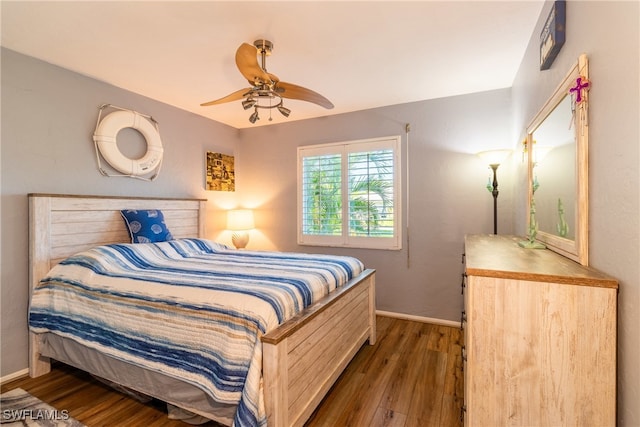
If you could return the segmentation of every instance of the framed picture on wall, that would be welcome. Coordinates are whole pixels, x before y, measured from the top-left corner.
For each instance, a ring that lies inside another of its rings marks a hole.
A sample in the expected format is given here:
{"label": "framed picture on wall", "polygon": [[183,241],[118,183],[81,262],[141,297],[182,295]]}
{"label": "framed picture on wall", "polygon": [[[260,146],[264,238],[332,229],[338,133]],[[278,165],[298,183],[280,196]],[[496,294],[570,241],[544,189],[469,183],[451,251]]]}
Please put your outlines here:
{"label": "framed picture on wall", "polygon": [[205,189],[212,191],[235,191],[235,181],[234,160],[233,156],[220,153],[210,152],[206,152],[206,180]]}
{"label": "framed picture on wall", "polygon": [[540,70],[546,70],[550,68],[557,55],[565,42],[566,32],[566,0],[555,0],[540,35]]}

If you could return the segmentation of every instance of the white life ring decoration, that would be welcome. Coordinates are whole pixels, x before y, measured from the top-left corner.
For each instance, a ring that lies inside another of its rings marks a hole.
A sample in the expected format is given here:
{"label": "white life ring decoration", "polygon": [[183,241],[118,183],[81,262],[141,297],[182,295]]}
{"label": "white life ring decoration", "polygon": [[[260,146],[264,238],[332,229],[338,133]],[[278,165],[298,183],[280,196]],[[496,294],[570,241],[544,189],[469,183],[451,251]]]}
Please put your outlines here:
{"label": "white life ring decoration", "polygon": [[[163,155],[163,147],[157,127],[141,114],[131,110],[120,110],[108,114],[97,126],[93,138],[97,147],[108,164],[126,176],[136,177],[150,173],[160,166]],[[133,128],[142,134],[146,141],[147,147],[146,153],[140,159],[132,159],[125,156],[118,148],[116,138],[118,133],[125,128]]]}

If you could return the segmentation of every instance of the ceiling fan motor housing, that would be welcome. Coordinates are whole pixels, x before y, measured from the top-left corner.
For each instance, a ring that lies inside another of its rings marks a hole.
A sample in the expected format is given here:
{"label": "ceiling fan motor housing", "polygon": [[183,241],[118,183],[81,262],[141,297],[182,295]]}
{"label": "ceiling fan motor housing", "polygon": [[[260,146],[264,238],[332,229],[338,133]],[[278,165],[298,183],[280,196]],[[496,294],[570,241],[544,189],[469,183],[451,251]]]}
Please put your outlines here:
{"label": "ceiling fan motor housing", "polygon": [[273,49],[273,43],[268,40],[260,39],[254,41],[254,46],[262,53],[263,51],[266,55],[270,55]]}

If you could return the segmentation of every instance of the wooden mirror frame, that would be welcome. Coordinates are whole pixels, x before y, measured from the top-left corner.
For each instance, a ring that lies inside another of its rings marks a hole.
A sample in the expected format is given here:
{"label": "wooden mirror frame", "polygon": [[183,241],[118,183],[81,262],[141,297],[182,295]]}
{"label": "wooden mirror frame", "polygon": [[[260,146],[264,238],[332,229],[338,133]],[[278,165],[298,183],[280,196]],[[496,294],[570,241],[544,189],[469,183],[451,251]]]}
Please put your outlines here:
{"label": "wooden mirror frame", "polygon": [[[572,240],[543,231],[538,230],[535,236],[538,241],[544,243],[547,248],[584,265],[588,265],[588,124],[588,91],[582,91],[583,101],[577,104],[573,101],[574,113],[573,122],[576,138],[576,198],[575,239]],[[582,54],[557,88],[528,126],[526,131],[527,135],[528,180],[527,219],[528,228],[530,227],[531,217],[530,213],[533,194],[533,160],[535,147],[533,135],[536,130],[566,96],[571,96],[570,89],[575,86],[578,77],[589,80],[587,55]]]}

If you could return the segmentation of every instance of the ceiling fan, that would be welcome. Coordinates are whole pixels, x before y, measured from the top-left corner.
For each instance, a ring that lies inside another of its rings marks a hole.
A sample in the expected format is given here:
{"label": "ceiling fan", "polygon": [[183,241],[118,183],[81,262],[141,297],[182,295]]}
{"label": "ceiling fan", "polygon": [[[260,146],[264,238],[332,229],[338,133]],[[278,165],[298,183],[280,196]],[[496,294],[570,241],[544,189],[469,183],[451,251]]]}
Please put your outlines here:
{"label": "ceiling fan", "polygon": [[[222,98],[201,104],[201,106],[210,106],[243,99],[242,105],[245,110],[254,107],[254,113],[248,118],[252,124],[259,120],[258,109],[276,109],[287,118],[292,111],[283,105],[283,98],[295,99],[314,103],[328,109],[332,109],[334,105],[326,98],[315,91],[293,84],[280,81],[276,75],[266,71],[266,58],[273,51],[273,43],[268,40],[256,40],[253,45],[244,42],[237,50],[235,58],[237,66],[241,73],[248,81],[251,87],[236,91]],[[257,55],[259,52],[261,59],[261,64],[258,63]]]}

